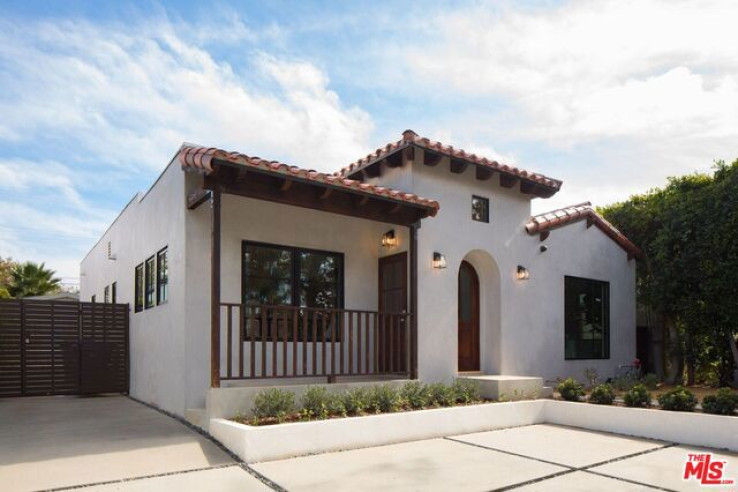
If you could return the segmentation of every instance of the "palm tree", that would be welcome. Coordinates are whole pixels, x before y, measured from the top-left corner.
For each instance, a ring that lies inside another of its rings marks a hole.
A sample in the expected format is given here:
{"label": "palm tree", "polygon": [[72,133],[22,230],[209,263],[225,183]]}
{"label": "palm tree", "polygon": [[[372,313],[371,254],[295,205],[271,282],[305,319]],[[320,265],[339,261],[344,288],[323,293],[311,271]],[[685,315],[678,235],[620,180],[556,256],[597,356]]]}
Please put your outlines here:
{"label": "palm tree", "polygon": [[21,264],[17,264],[11,272],[11,281],[8,289],[11,296],[18,298],[30,296],[42,295],[55,292],[61,288],[60,283],[60,279],[54,277],[55,271],[46,269],[44,263],[38,264],[31,262],[26,262]]}

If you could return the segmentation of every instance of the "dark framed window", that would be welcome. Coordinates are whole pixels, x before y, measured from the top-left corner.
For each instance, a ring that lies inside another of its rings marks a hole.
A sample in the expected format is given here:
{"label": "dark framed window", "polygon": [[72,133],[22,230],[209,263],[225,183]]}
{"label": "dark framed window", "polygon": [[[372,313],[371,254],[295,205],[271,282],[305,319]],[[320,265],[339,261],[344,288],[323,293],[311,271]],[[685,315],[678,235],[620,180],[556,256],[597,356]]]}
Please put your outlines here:
{"label": "dark framed window", "polygon": [[474,195],[472,197],[472,220],[482,222],[489,223],[489,200],[490,199]]}
{"label": "dark framed window", "polygon": [[117,301],[117,282],[113,282],[111,285],[111,303],[116,303]]}
{"label": "dark framed window", "polygon": [[110,301],[110,286],[105,286],[104,289],[104,303],[109,303]]}
{"label": "dark framed window", "polygon": [[96,295],[92,295],[90,301],[90,302],[95,303],[96,301]]}
{"label": "dark framed window", "polygon": [[135,308],[135,312],[139,312],[143,310],[144,304],[144,264],[140,264],[135,267]]}
{"label": "dark framed window", "polygon": [[[282,306],[289,306],[330,309],[343,307],[344,275],[344,254],[332,252],[244,241],[242,245],[242,300],[252,315],[257,315],[261,305]],[[268,321],[266,338],[271,340],[274,334],[281,340],[281,334],[272,326],[291,326],[280,319],[279,323]],[[258,323],[251,323],[250,328],[258,338],[263,337]],[[310,316],[298,319],[300,324]],[[308,320],[305,329],[309,329],[310,324]],[[326,328],[329,333],[330,321]]]}
{"label": "dark framed window", "polygon": [[157,253],[156,260],[157,265],[156,290],[157,305],[166,303],[168,296],[168,249],[165,247]]}
{"label": "dark framed window", "polygon": [[155,305],[155,296],[156,274],[155,256],[152,256],[145,261],[145,308],[148,309]]}
{"label": "dark framed window", "polygon": [[610,359],[610,311],[609,286],[608,282],[569,276],[565,276],[565,359],[569,360],[580,359]]}

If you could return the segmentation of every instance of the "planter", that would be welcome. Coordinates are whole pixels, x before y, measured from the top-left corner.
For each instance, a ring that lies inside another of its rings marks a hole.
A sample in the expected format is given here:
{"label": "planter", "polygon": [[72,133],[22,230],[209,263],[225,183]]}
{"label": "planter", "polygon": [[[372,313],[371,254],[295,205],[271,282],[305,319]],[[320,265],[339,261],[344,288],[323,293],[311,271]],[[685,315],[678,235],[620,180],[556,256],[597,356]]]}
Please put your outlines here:
{"label": "planter", "polygon": [[275,460],[311,454],[376,446],[527,425],[547,423],[652,439],[688,445],[738,451],[738,417],[647,409],[628,408],[551,400],[536,400],[485,404],[367,416],[263,426],[250,426],[219,418],[210,420],[210,433],[234,453],[247,463]]}
{"label": "planter", "polygon": [[545,400],[504,403],[494,403],[366,416],[264,426],[250,426],[223,419],[211,419],[209,432],[234,453],[247,463],[275,460],[310,454],[368,447],[533,424],[543,423]]}

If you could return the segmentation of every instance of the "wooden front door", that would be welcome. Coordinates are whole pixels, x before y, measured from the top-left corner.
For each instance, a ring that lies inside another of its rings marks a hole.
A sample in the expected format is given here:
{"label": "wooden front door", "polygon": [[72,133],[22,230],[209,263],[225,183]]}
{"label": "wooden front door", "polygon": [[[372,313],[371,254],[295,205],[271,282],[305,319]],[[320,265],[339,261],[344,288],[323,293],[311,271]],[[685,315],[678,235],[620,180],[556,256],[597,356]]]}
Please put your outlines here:
{"label": "wooden front door", "polygon": [[479,280],[476,272],[470,263],[462,260],[458,280],[458,371],[480,371],[480,341],[479,318]]}
{"label": "wooden front door", "polygon": [[406,372],[408,368],[407,357],[407,347],[409,324],[395,315],[407,312],[407,253],[404,252],[379,259],[379,307],[380,317],[378,325],[378,372]]}

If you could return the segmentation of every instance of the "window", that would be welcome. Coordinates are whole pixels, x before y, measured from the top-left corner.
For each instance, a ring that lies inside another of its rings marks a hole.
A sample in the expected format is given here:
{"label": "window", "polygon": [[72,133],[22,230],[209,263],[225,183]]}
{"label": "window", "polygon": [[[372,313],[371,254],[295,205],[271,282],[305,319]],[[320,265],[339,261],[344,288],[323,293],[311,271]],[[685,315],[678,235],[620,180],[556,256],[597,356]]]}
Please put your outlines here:
{"label": "window", "polygon": [[489,199],[477,196],[472,196],[472,219],[476,221],[488,223],[489,221]]}
{"label": "window", "polygon": [[155,298],[156,272],[155,257],[153,256],[146,260],[145,265],[145,308],[148,309],[155,305]]}
{"label": "window", "polygon": [[[242,247],[243,256],[242,267],[242,293],[243,303],[250,306],[269,305],[287,305],[316,308],[341,308],[343,304],[343,254],[249,242],[245,240]],[[271,329],[267,328],[270,332],[266,335],[271,339]],[[256,336],[261,337],[260,331]]]}
{"label": "window", "polygon": [[90,302],[91,301],[93,303],[97,302],[96,301],[96,295],[92,295],[91,298]]}
{"label": "window", "polygon": [[157,253],[156,263],[157,261],[157,279],[156,283],[157,287],[157,306],[166,303],[168,296],[168,263],[167,248],[165,247]]}
{"label": "window", "polygon": [[116,303],[117,301],[117,282],[113,282],[111,285],[111,303]]}
{"label": "window", "polygon": [[109,303],[110,301],[110,286],[105,286],[104,289],[104,303]]}
{"label": "window", "polygon": [[565,359],[609,359],[609,282],[566,276],[565,281]]}
{"label": "window", "polygon": [[140,312],[143,310],[144,302],[144,264],[139,264],[135,269],[135,312]]}

